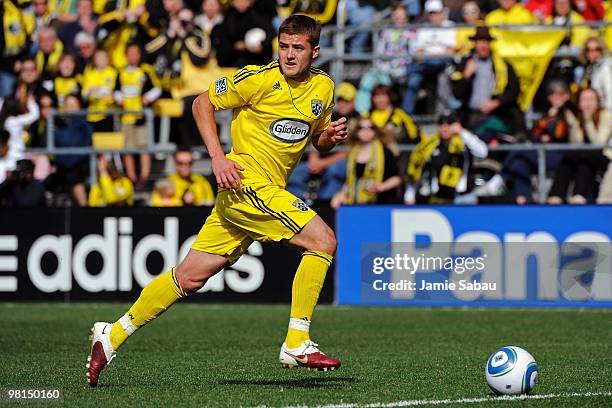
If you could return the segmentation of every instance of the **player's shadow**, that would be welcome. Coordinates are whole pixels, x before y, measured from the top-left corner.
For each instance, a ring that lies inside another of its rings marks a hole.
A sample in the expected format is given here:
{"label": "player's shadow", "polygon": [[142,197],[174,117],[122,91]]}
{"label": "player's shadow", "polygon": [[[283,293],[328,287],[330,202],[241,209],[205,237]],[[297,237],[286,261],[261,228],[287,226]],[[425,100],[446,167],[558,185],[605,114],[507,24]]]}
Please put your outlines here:
{"label": "player's shadow", "polygon": [[281,386],[289,388],[303,388],[308,389],[326,387],[337,387],[356,382],[356,379],[351,377],[329,377],[327,378],[308,378],[284,380],[239,380],[235,379],[219,380],[218,383],[225,385],[245,385],[268,386]]}

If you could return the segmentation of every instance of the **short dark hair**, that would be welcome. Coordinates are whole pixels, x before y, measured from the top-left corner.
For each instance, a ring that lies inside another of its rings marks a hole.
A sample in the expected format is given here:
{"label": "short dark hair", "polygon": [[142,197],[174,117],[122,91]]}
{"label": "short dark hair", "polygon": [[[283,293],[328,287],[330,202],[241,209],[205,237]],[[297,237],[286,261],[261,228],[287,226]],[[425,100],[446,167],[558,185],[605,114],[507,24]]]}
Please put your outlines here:
{"label": "short dark hair", "polygon": [[321,26],[320,22],[306,15],[300,14],[294,14],[284,20],[279,29],[279,36],[284,33],[289,35],[304,34],[308,36],[310,44],[314,47],[319,45]]}

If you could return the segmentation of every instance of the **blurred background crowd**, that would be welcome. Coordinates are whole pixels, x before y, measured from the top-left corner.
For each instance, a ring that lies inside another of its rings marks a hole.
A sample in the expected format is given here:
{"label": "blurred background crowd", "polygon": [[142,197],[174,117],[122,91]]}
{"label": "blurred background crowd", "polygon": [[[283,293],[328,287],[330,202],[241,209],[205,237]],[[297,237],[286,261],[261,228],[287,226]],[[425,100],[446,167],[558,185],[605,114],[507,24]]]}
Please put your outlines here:
{"label": "blurred background crowd", "polygon": [[[308,150],[286,187],[307,202],[326,201],[336,208],[345,204],[416,204],[537,203],[560,204],[612,203],[612,57],[612,4],[599,0],[410,0],[400,3],[383,0],[1,0],[0,15],[3,25],[0,35],[0,201],[3,206],[200,206],[214,203],[216,187],[207,156],[191,114],[191,103],[213,80],[247,64],[264,64],[276,57],[276,30],[285,16],[298,12],[311,15],[323,22],[322,52],[318,64],[336,79],[335,119],[343,115],[349,119],[350,140],[344,148],[324,154]],[[231,148],[226,116],[219,116],[219,130],[226,148]]]}

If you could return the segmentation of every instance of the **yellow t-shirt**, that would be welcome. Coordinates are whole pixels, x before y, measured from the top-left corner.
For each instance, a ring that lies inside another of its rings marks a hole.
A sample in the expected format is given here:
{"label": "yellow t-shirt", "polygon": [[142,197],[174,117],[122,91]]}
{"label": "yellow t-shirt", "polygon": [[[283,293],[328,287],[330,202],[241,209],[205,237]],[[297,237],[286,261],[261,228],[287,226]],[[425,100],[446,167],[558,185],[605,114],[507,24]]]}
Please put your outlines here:
{"label": "yellow t-shirt", "polygon": [[[114,68],[109,66],[101,70],[92,66],[85,69],[82,78],[82,92],[83,96],[88,102],[90,111],[104,111],[114,108],[114,98],[113,94],[116,84],[117,76],[117,72]],[[104,119],[104,115],[94,114],[88,115],[87,119],[92,122],[96,122]]]}
{"label": "yellow t-shirt", "polygon": [[525,24],[538,24],[537,20],[530,11],[518,2],[514,7],[507,11],[500,8],[492,11],[485,16],[485,24],[489,26],[502,25]]}
{"label": "yellow t-shirt", "polygon": [[227,157],[245,167],[243,183],[248,184],[267,182],[284,188],[290,175],[312,137],[321,133],[330,125],[333,106],[334,84],[332,79],[324,72],[316,68],[310,68],[310,76],[305,82],[297,82],[285,77],[281,72],[278,60],[263,66],[247,66],[235,72],[233,76],[223,77],[212,83],[209,89],[209,97],[216,110],[220,110],[234,108],[231,130],[233,146]]}
{"label": "yellow t-shirt", "polygon": [[183,205],[183,197],[186,192],[189,191],[194,195],[193,205],[198,206],[207,205],[211,205],[214,203],[215,195],[209,182],[202,176],[198,174],[191,174],[189,179],[187,180],[183,178],[177,173],[173,173],[168,178],[173,184],[175,192],[173,198],[180,201],[179,205]]}
{"label": "yellow t-shirt", "polygon": [[134,190],[133,185],[129,178],[125,177],[121,177],[113,181],[109,175],[105,175],[100,177],[98,184],[94,185],[91,190],[89,196],[89,206],[92,207],[119,206],[132,206],[134,203]]}

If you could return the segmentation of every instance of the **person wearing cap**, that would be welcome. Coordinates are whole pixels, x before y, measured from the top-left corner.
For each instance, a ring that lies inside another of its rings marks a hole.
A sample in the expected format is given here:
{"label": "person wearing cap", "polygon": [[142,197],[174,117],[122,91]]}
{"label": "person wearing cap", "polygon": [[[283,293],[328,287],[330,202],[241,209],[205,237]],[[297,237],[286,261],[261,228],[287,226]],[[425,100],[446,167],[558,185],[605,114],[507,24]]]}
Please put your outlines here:
{"label": "person wearing cap", "polygon": [[41,207],[46,205],[45,198],[45,189],[42,182],[34,178],[34,164],[31,160],[25,159],[21,159],[16,162],[15,169],[11,172],[9,177],[0,185],[0,202],[3,206],[24,207]]}
{"label": "person wearing cap", "polygon": [[537,24],[538,22],[537,18],[517,0],[498,0],[499,8],[492,11],[485,16],[485,24],[488,26],[508,25],[523,24]]}
{"label": "person wearing cap", "polygon": [[433,76],[437,79],[447,66],[456,44],[456,33],[452,22],[446,18],[445,8],[441,0],[427,0],[424,7],[426,15],[426,22],[416,30],[415,37],[410,46],[410,51],[413,61],[407,68],[407,83],[402,102],[402,109],[408,113],[413,115],[417,99],[417,95],[426,76]]}
{"label": "person wearing cap", "polygon": [[[326,153],[322,153],[315,150],[305,154],[305,159],[300,162],[289,179],[287,189],[295,195],[310,200],[331,200],[335,193],[340,190],[345,181],[346,175],[346,161],[348,149]],[[355,100],[357,93],[355,86],[348,82],[343,82],[336,87],[336,101],[332,117],[332,122],[346,116],[349,133],[355,128],[360,116],[355,109]]]}
{"label": "person wearing cap", "polygon": [[468,190],[469,172],[473,158],[482,159],[487,158],[488,150],[487,145],[475,135],[462,127],[459,121],[459,116],[454,113],[445,113],[439,117],[439,132],[432,136],[425,136],[411,153],[407,171],[408,184],[404,196],[404,202],[409,205],[417,203],[453,203],[458,195],[464,193]]}
{"label": "person wearing cap", "polygon": [[486,26],[477,27],[476,32],[470,39],[475,45],[469,53],[457,56],[449,71],[453,95],[461,104],[460,112],[463,124],[484,140],[488,142],[494,139],[501,134],[512,134],[518,139],[526,138],[526,133],[523,115],[518,106],[517,100],[520,92],[519,80],[512,66],[492,51],[490,42],[494,40]]}

